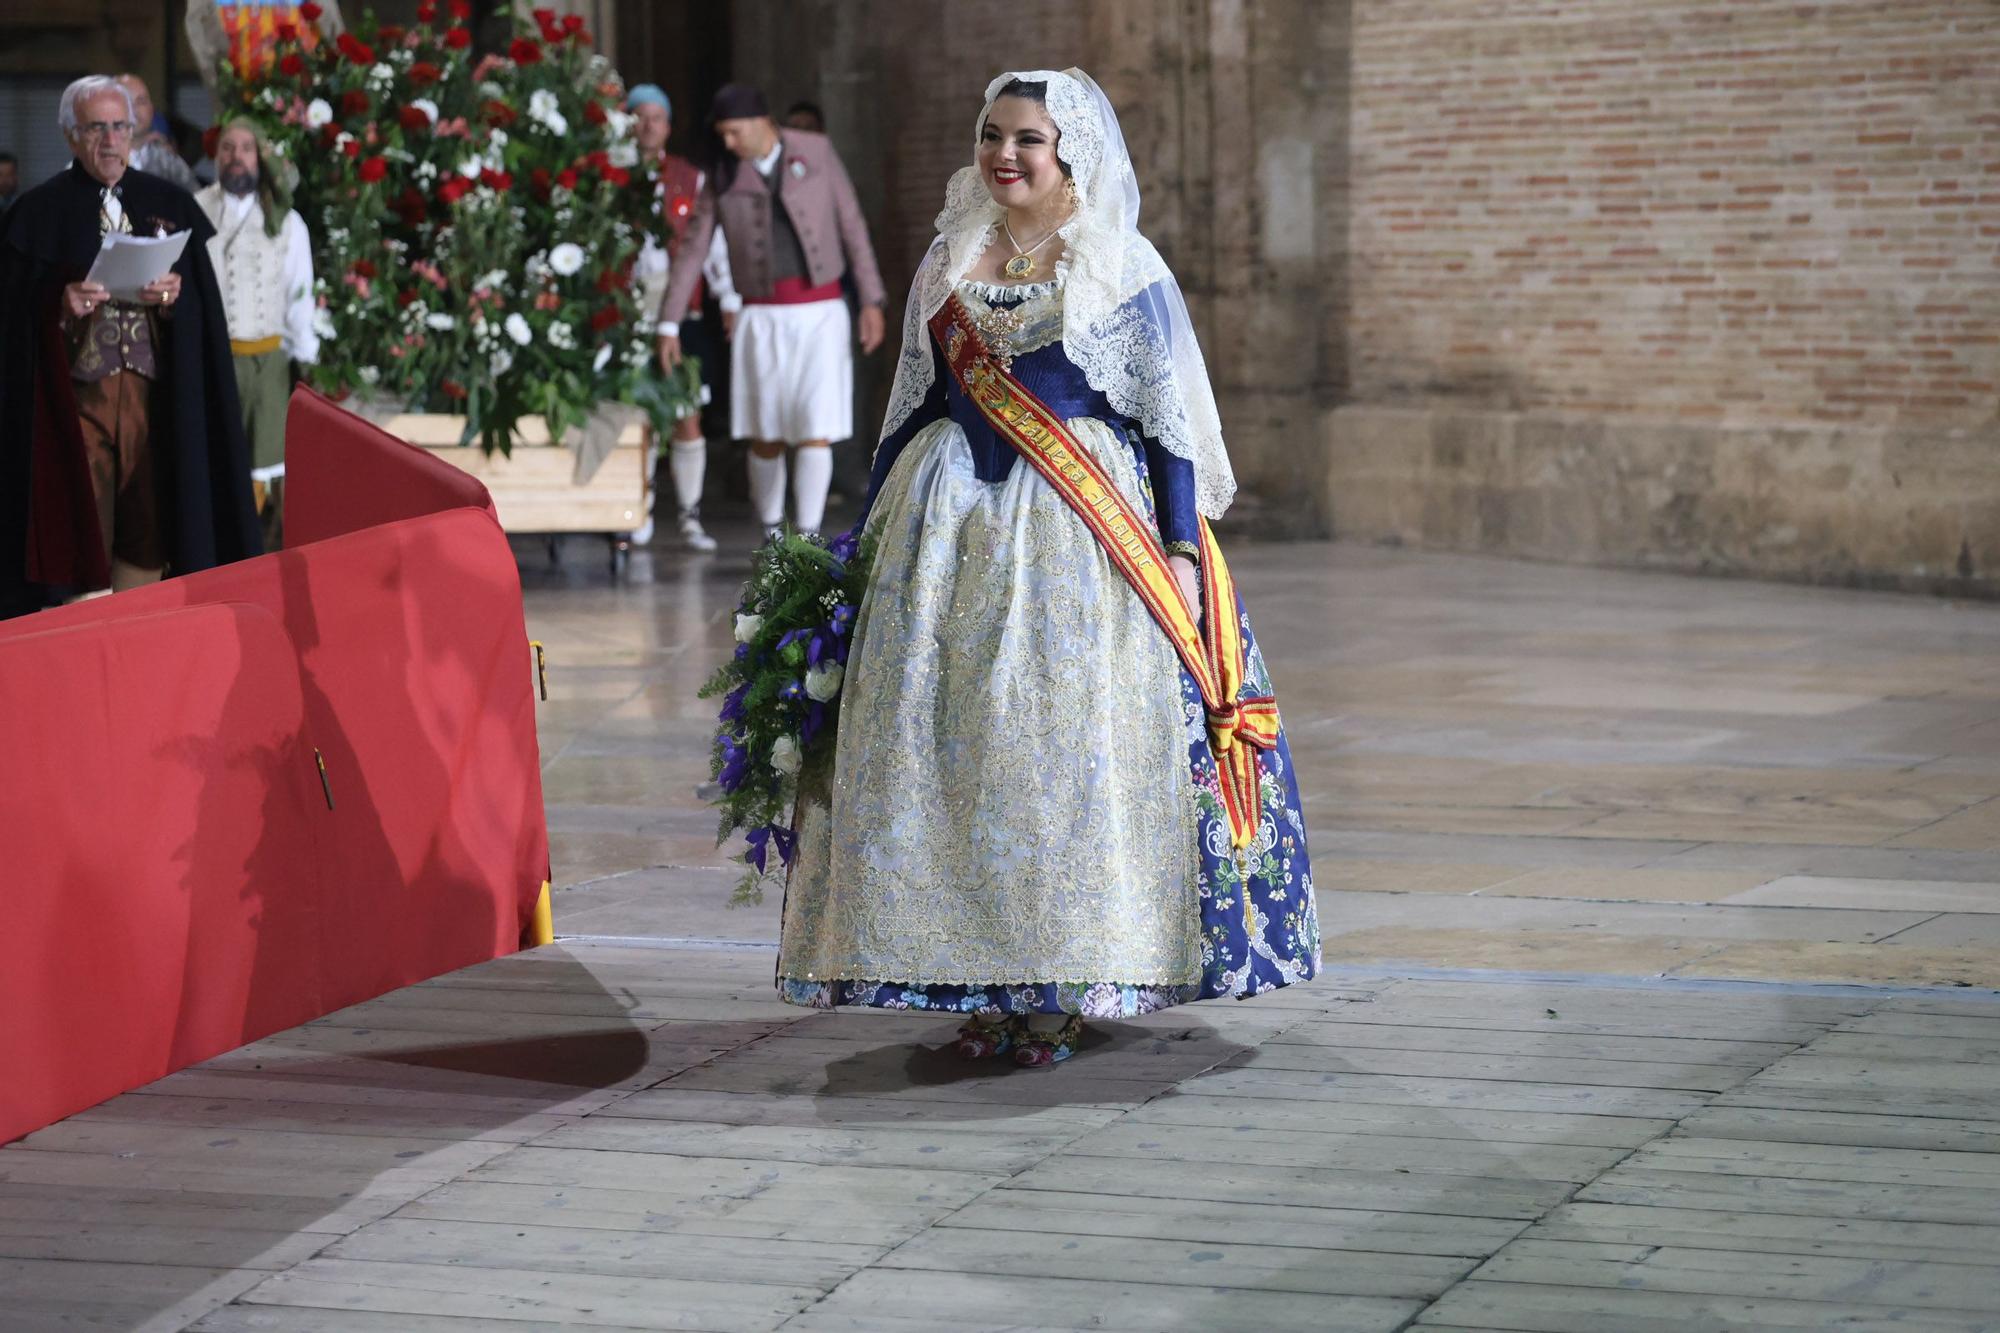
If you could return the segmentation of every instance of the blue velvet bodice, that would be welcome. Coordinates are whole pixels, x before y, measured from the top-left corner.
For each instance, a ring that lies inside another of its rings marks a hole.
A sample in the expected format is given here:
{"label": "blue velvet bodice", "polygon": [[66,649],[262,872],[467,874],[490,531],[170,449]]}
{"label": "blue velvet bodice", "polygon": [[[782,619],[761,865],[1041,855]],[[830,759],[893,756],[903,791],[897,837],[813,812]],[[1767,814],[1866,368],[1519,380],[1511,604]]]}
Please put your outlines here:
{"label": "blue velvet bodice", "polygon": [[[1103,421],[1131,443],[1143,474],[1151,484],[1157,523],[1163,543],[1200,543],[1193,466],[1145,436],[1140,424],[1114,410],[1104,394],[1090,386],[1083,372],[1069,360],[1060,341],[1015,356],[1011,373],[1064,420],[1087,417]],[[948,416],[963,429],[969,444],[976,477],[994,484],[1005,480],[1019,460],[1018,452],[995,432],[953,379],[939,347],[931,340],[932,382],[925,398],[893,433],[880,442],[874,460],[865,515],[905,446],[922,428]],[[997,306],[1011,303],[989,297],[989,303]]]}

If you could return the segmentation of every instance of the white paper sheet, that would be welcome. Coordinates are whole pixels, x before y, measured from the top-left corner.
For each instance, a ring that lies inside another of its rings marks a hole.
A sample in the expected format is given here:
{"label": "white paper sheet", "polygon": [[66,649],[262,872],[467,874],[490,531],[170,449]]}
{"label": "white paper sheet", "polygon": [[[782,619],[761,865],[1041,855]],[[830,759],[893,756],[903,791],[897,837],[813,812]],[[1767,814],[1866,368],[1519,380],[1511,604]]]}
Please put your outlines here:
{"label": "white paper sheet", "polygon": [[103,245],[85,280],[107,287],[113,300],[138,301],[140,290],[168,272],[183,252],[190,232],[184,230],[164,237],[140,237],[113,232],[104,237]]}

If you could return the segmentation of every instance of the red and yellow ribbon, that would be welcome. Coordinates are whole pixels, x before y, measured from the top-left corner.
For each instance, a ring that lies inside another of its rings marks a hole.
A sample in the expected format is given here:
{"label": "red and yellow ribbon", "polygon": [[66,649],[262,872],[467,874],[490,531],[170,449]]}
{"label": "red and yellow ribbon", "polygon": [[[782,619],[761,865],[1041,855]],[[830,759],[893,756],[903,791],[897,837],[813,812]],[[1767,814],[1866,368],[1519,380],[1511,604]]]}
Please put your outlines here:
{"label": "red and yellow ribbon", "polygon": [[1209,612],[1204,621],[1190,608],[1154,532],[1065,422],[989,354],[969,313],[953,295],[929,323],[956,381],[998,434],[1018,451],[1077,513],[1168,638],[1201,693],[1234,847],[1243,848],[1254,838],[1261,819],[1261,785],[1256,750],[1274,748],[1280,731],[1277,704],[1271,696],[1241,697],[1245,679],[1245,651],[1233,580],[1206,518],[1200,524],[1202,598]]}

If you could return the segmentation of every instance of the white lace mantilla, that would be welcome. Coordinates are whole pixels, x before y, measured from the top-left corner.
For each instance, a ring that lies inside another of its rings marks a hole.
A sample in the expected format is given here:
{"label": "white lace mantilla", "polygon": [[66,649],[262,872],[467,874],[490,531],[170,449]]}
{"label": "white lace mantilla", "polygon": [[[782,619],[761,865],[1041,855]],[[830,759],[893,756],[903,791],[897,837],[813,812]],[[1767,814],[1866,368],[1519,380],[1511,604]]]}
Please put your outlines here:
{"label": "white lace mantilla", "polygon": [[[1064,298],[1063,352],[1116,411],[1140,423],[1147,435],[1194,466],[1197,508],[1210,519],[1222,516],[1236,490],[1209,378],[1178,284],[1152,244],[1138,230],[1138,184],[1114,111],[1094,81],[1080,70],[1007,72],[990,83],[974,136],[975,144],[1000,89],[1013,80],[1045,84],[1045,109],[1059,132],[1057,154],[1072,172],[1080,205],[1059,230],[1066,247],[1057,267]],[[934,380],[928,323],[991,243],[1004,213],[993,201],[975,163],[953,174],[937,224],[937,234],[913,281],[883,437],[893,433],[923,401]]]}

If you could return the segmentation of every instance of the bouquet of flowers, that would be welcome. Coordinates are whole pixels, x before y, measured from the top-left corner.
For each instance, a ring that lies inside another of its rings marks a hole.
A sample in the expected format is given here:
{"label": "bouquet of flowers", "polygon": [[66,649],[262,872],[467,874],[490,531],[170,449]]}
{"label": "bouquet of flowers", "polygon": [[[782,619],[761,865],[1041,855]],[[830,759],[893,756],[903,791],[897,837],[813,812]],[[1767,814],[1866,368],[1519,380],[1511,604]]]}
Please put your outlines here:
{"label": "bouquet of flowers", "polygon": [[723,696],[711,770],[722,791],[718,845],[739,829],[747,831],[746,872],[731,901],[740,904],[760,901],[764,882],[792,862],[793,816],[800,791],[821,788],[831,776],[839,701],[854,622],[872,556],[872,539],[851,532],[824,546],[812,538],[791,533],[766,545],[757,554],[734,620],[737,647],[701,691],[701,697]]}
{"label": "bouquet of flowers", "polygon": [[696,402],[691,371],[662,384],[647,375],[654,349],[633,299],[632,262],[649,233],[665,245],[670,227],[653,164],[640,162],[617,74],[592,45],[582,19],[541,8],[521,19],[505,52],[472,60],[472,0],[420,0],[413,27],[383,24],[368,12],[347,32],[321,33],[319,5],[300,4],[302,25],[281,25],[271,59],[242,72],[226,62],[218,72],[218,105],[257,118],[273,151],[298,172],[295,200],[314,244],[322,351],[311,382],[337,398],[356,391],[401,400],[408,410],[463,414],[467,438],[506,450],[522,417],[540,414],[557,440],[606,400],[635,402],[661,422]]}

